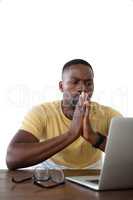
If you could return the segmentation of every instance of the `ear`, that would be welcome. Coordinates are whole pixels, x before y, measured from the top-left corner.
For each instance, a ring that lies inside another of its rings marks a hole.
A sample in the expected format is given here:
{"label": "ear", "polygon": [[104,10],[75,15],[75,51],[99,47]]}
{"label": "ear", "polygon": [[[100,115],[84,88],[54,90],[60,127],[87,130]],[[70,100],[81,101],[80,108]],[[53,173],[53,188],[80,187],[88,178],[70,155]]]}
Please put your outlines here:
{"label": "ear", "polygon": [[63,81],[60,81],[59,84],[59,88],[61,92],[65,91],[63,89]]}

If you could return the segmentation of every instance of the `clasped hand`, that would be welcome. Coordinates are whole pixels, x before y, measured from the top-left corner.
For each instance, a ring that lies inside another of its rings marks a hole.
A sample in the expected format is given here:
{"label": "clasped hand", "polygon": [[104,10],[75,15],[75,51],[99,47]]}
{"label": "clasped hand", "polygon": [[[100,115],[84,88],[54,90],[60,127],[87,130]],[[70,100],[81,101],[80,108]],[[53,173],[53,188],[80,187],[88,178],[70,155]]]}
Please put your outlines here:
{"label": "clasped hand", "polygon": [[88,97],[88,94],[84,92],[83,91],[79,97],[79,100],[77,104],[75,109],[71,126],[71,130],[78,135],[83,137],[86,140],[92,144],[94,144],[96,139],[96,134],[93,130],[91,126],[89,118],[91,103]]}

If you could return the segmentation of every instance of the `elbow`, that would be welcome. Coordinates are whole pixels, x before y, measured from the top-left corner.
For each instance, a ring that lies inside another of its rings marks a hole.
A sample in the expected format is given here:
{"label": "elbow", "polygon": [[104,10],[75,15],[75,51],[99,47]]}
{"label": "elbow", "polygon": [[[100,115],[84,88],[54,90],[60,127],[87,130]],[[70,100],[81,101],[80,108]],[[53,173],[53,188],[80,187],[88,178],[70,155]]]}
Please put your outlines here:
{"label": "elbow", "polygon": [[8,148],[6,156],[6,164],[8,169],[11,170],[15,170],[19,168],[17,164],[17,158],[14,154],[12,149]]}
{"label": "elbow", "polygon": [[7,162],[6,163],[8,170],[16,170],[18,168],[14,166],[14,164]]}
{"label": "elbow", "polygon": [[11,170],[16,170],[17,168],[16,163],[14,159],[11,158],[13,157],[9,157],[11,156],[7,154],[6,159],[6,164],[8,169]]}
{"label": "elbow", "polygon": [[7,157],[6,160],[6,164],[8,169],[11,170],[16,170],[17,168],[15,165],[15,164],[12,160]]}

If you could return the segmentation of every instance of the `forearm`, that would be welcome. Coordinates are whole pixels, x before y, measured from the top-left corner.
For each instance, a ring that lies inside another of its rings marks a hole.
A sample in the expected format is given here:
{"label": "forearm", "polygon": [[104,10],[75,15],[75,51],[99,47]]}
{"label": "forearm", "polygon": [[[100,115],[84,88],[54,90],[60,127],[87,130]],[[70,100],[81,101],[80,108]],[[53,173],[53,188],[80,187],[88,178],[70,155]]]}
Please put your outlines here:
{"label": "forearm", "polygon": [[69,132],[68,132],[61,135],[43,142],[25,143],[20,142],[16,142],[10,145],[9,146],[7,154],[7,164],[8,168],[13,170],[14,169],[20,168],[27,167],[37,164],[49,158],[66,147],[70,144],[75,140],[77,139],[77,135],[72,134]]}

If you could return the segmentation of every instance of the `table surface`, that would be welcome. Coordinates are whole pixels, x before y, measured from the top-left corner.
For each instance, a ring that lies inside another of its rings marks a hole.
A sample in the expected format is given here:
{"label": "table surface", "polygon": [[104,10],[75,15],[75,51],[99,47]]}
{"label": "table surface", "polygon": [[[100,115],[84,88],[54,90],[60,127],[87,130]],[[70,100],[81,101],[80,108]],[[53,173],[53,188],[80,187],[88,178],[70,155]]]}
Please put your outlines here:
{"label": "table surface", "polygon": [[[41,188],[33,184],[32,181],[28,181],[24,183],[18,184],[16,184],[11,181],[11,177],[13,176],[21,178],[26,177],[32,175],[32,170],[20,170],[12,171],[4,170],[0,170],[0,200],[12,200],[10,199],[17,200],[68,200],[90,200],[88,199],[95,200],[133,200],[133,190],[103,191],[100,192],[94,191],[86,187],[70,182],[66,180],[65,184],[52,188]],[[65,170],[64,172],[66,176],[69,175],[94,175],[99,173],[99,171],[95,170]]]}

